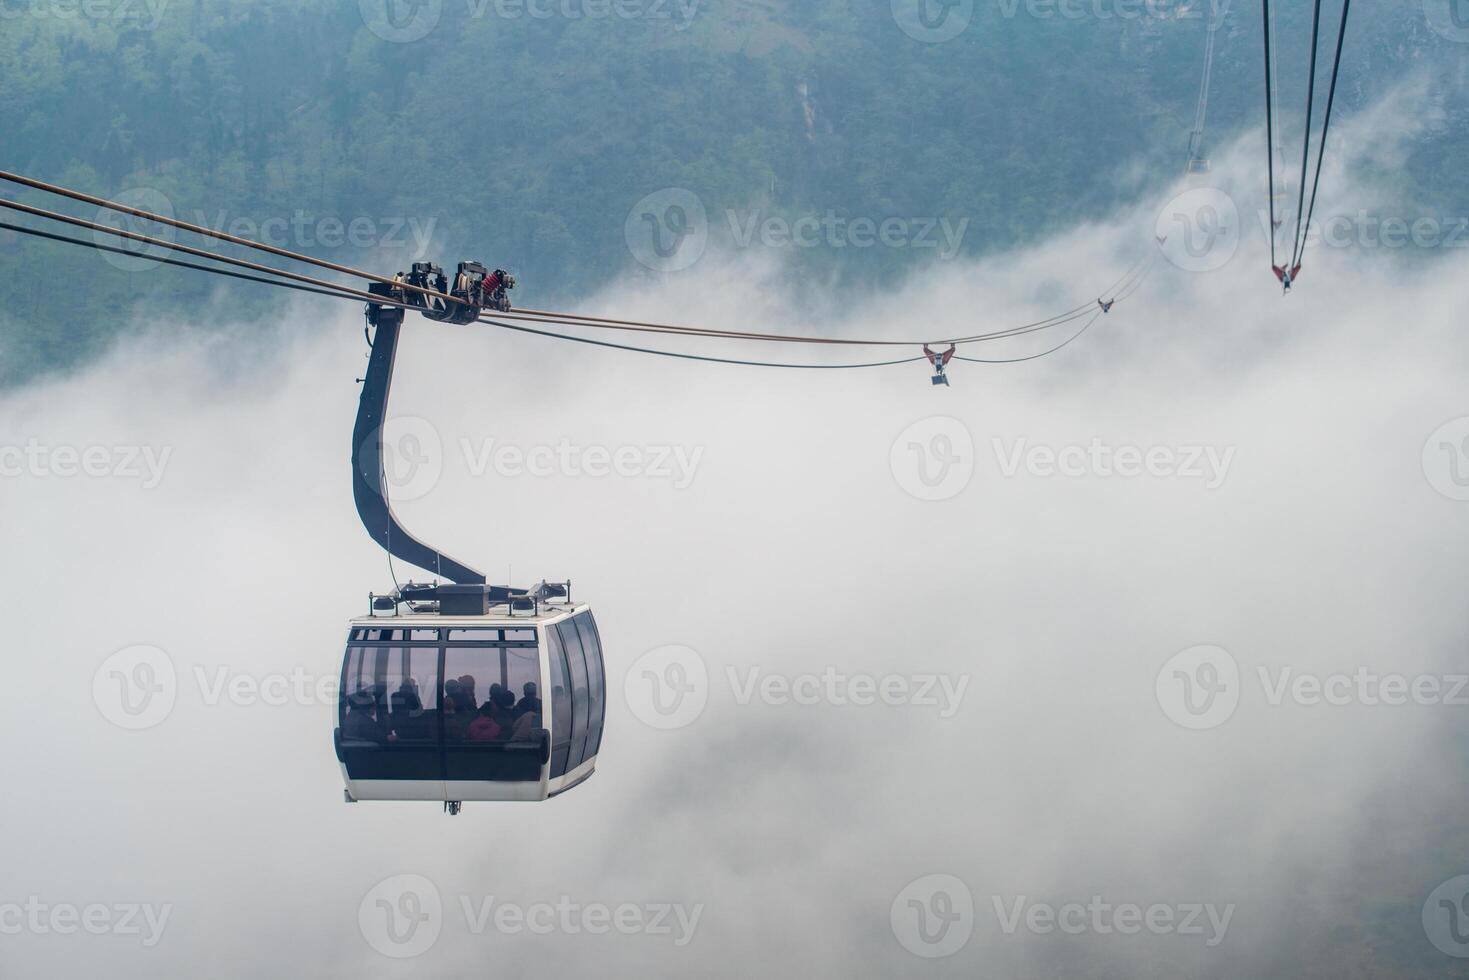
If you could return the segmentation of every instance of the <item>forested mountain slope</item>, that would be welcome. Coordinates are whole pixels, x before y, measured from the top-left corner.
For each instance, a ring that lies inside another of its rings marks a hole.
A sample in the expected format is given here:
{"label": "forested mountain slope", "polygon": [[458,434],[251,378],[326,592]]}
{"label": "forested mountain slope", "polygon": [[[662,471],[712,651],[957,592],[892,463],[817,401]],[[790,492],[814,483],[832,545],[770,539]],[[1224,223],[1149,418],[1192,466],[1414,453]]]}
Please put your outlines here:
{"label": "forested mountain slope", "polygon": [[[846,284],[852,297],[926,263],[998,250],[1101,213],[1180,172],[1197,96],[1207,17],[1223,16],[1208,126],[1211,143],[1261,121],[1260,14],[1255,4],[1024,0],[979,1],[961,33],[944,41],[919,40],[900,0],[468,0],[328,2],[321,0],[119,0],[63,16],[69,4],[0,1],[0,165],[109,197],[128,192],[168,203],[175,215],[334,259],[394,272],[426,250],[441,265],[474,255],[520,275],[519,302],[554,307],[641,267],[630,252],[623,229],[636,202],[666,187],[688,188],[706,208],[715,247],[741,247],[763,218],[902,219],[907,237],[897,246],[843,247],[842,233],[785,253],[792,271]],[[142,299],[170,312],[198,310],[216,283],[182,271],[128,272],[92,253],[0,234],[5,341],[1,382],[91,357]],[[1463,93],[1463,48],[1428,28],[1418,2],[1357,5],[1339,99],[1342,113],[1368,102],[1416,64],[1460,64],[1434,77]],[[1461,110],[1454,110],[1396,179],[1443,210],[1469,208]],[[1286,85],[1303,83],[1308,7],[1301,3],[1279,14]],[[229,292],[234,309],[250,316],[279,298],[244,285]],[[59,287],[68,293],[65,311],[43,297]],[[912,246],[928,221],[932,246]]]}

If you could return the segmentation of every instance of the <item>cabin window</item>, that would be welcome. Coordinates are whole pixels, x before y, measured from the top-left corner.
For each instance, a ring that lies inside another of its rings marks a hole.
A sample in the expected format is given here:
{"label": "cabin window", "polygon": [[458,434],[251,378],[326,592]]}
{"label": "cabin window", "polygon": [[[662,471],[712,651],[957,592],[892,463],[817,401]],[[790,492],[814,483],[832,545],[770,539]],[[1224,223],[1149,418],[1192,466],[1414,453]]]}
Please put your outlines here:
{"label": "cabin window", "polygon": [[598,635],[592,615],[584,611],[573,618],[582,642],[588,674],[589,710],[589,727],[585,758],[593,758],[599,750],[605,713],[606,697],[605,670]]}
{"label": "cabin window", "polygon": [[529,723],[529,731],[541,728],[541,698],[538,649],[533,648],[506,648],[506,688],[516,699],[515,711],[518,724],[523,714],[534,714],[534,723]]}
{"label": "cabin window", "polygon": [[443,715],[444,738],[446,743],[499,742],[530,739],[532,733],[541,726],[539,657],[537,647],[512,647],[504,645],[454,645],[444,648]]}
{"label": "cabin window", "polygon": [[567,620],[557,625],[562,647],[565,651],[569,670],[572,705],[572,725],[570,753],[567,766],[568,771],[576,769],[585,759],[588,730],[590,700],[588,690],[588,676],[585,656],[578,630],[571,621]]}
{"label": "cabin window", "polygon": [[449,642],[501,642],[501,631],[497,629],[473,629],[455,628],[449,630]]}
{"label": "cabin window", "polygon": [[552,756],[550,774],[552,778],[563,776],[567,770],[571,741],[572,713],[570,673],[557,628],[547,628],[546,633],[548,650],[552,727]]}
{"label": "cabin window", "polygon": [[393,741],[399,745],[436,744],[438,740],[438,714],[434,695],[438,687],[438,652],[436,648],[414,648],[393,648],[388,651],[384,673],[389,730]]}
{"label": "cabin window", "polygon": [[403,640],[405,631],[401,629],[370,627],[368,628],[356,628],[351,631],[350,639],[355,642],[399,642]]}
{"label": "cabin window", "polygon": [[437,723],[434,699],[437,688],[438,650],[430,648],[355,645],[349,647],[344,666],[339,698],[339,721],[344,738],[387,744],[437,741]]}

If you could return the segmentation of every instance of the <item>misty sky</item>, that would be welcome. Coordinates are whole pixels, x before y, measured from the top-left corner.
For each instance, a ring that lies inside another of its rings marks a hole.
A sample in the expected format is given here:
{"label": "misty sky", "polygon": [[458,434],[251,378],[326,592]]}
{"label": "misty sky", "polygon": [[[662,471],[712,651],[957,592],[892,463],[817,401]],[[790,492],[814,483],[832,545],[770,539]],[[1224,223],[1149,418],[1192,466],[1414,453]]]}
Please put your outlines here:
{"label": "misty sky", "polygon": [[[365,349],[355,306],[302,301],[285,320],[218,331],[158,322],[82,373],[9,392],[0,401],[0,445],[107,449],[118,473],[95,477],[29,472],[4,478],[4,593],[11,597],[10,691],[0,728],[9,744],[0,905],[137,906],[137,932],[0,934],[3,976],[445,976],[1452,976],[1463,965],[1432,944],[1419,917],[1435,888],[1469,870],[1463,705],[1443,703],[1464,666],[1468,464],[1451,447],[1469,432],[1464,252],[1317,247],[1288,299],[1269,276],[1259,224],[1258,138],[1221,154],[1210,184],[1239,207],[1241,235],[1194,270],[1166,245],[1141,289],[1060,354],[1020,365],[953,364],[951,389],[930,387],[925,364],[862,372],[764,372],[639,357],[490,331],[409,321],[392,408],[437,437],[436,475],[399,513],[424,538],[517,584],[569,576],[596,612],[608,658],[610,703],[596,778],[547,805],[470,805],[452,820],[431,804],[343,804],[329,696],[261,703],[249,685],[336,676],[347,621],[392,580],[350,506],[349,437]],[[586,307],[685,322],[921,337],[1017,322],[1086,300],[1154,248],[1182,182],[1104,226],[1078,228],[1031,251],[934,271],[850,323],[798,321],[813,299],[750,286],[778,276],[779,259],[717,256]],[[93,679],[111,656],[140,644],[163,651],[176,674],[173,710],[133,732],[109,721]],[[441,900],[436,939],[415,958],[385,957],[360,914],[381,882],[425,878]],[[703,711],[667,731],[647,723],[643,656],[670,646],[702,670]],[[509,474],[481,464],[503,445],[524,451],[635,448],[634,475]],[[1440,680],[1440,703],[1371,704],[1354,680],[1342,704],[1308,703],[1289,684],[1365,673]],[[495,924],[501,905],[631,908],[648,927],[595,935],[557,925],[544,935]],[[1174,671],[1205,678],[1182,653],[1203,646],[1224,651],[1235,707],[1190,729]],[[1094,900],[1198,920],[1199,927],[1123,934],[1089,912],[1080,931],[1045,930],[1045,910]],[[953,914],[951,956],[903,930],[912,896],[930,915]],[[1321,196],[1328,217],[1392,202],[1342,178]],[[906,692],[889,703],[851,704],[853,676]],[[1391,164],[1396,131],[1342,166]],[[769,677],[818,693],[805,704],[758,692]],[[969,351],[1002,358],[1045,348],[1034,339]],[[1156,472],[1098,471],[1155,450]],[[1047,454],[1082,462],[1083,476],[1052,470]]]}

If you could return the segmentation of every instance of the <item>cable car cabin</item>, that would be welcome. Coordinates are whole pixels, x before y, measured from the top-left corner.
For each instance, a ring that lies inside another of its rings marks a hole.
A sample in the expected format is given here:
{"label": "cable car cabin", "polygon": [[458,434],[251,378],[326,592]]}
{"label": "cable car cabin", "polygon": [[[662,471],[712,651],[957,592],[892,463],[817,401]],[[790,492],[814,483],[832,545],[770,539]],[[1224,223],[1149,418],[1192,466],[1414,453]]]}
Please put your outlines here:
{"label": "cable car cabin", "polygon": [[335,746],[344,777],[348,802],[376,800],[442,801],[449,813],[458,813],[461,801],[542,801],[573,788],[593,774],[605,718],[606,682],[598,630],[587,605],[537,604],[532,614],[501,604],[485,615],[457,616],[423,612],[352,620],[341,676]]}

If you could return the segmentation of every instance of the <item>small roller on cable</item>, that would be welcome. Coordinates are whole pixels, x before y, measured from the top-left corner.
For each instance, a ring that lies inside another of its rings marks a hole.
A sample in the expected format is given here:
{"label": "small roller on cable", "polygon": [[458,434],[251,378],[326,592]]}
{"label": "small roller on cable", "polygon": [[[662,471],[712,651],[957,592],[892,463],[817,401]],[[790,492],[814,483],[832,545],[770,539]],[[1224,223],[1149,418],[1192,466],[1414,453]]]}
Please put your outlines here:
{"label": "small roller on cable", "polygon": [[1272,266],[1272,269],[1277,278],[1282,284],[1284,293],[1288,294],[1291,290],[1293,283],[1298,276],[1301,268],[1301,264],[1298,263],[1288,268],[1276,265]]}
{"label": "small roller on cable", "polygon": [[950,386],[946,373],[946,367],[956,352],[956,346],[951,343],[948,350],[942,353],[933,351],[927,344],[923,345],[923,353],[934,369],[935,373],[930,382],[935,386],[939,385]]}

